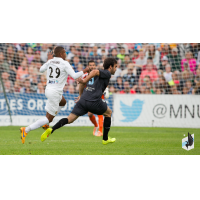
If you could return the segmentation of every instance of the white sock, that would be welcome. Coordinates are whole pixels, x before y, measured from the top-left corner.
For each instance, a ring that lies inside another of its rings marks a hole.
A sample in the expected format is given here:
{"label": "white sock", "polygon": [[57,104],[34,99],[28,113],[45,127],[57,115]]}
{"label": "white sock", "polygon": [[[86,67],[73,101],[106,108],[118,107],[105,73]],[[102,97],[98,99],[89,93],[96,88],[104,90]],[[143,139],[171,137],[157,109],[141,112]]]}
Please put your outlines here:
{"label": "white sock", "polygon": [[47,117],[43,117],[45,118],[42,118],[38,120],[32,124],[27,127],[26,126],[25,132],[27,133],[32,130],[34,130],[38,128],[43,126],[44,125],[49,123],[49,119],[48,121]]}

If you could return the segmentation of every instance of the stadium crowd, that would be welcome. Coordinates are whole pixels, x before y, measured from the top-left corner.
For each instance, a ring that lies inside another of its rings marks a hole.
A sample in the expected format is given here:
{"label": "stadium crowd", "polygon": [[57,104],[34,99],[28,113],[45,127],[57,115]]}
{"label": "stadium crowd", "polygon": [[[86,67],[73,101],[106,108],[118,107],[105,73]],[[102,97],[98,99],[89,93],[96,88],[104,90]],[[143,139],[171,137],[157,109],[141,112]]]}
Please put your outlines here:
{"label": "stadium crowd", "polygon": [[[182,44],[168,43],[100,43],[95,44],[93,43],[51,44],[47,43],[43,44],[37,43],[0,43],[0,74],[1,78],[0,87],[0,93],[3,93],[3,87],[1,83],[3,83],[6,93],[44,93],[46,84],[46,74],[41,74],[39,70],[43,63],[47,62],[47,55],[49,51],[54,49],[58,45],[62,46],[65,48],[67,55],[67,59],[77,73],[86,67],[89,60],[94,60],[98,68],[102,68],[104,59],[108,57],[112,57],[116,59],[118,63],[116,74],[111,77],[109,85],[109,90],[111,94],[113,93],[128,94],[126,93],[134,94],[138,93],[143,94],[200,94],[200,43],[186,43]],[[64,88],[64,93],[74,94],[78,93],[78,86],[75,80],[68,76],[67,82]]]}

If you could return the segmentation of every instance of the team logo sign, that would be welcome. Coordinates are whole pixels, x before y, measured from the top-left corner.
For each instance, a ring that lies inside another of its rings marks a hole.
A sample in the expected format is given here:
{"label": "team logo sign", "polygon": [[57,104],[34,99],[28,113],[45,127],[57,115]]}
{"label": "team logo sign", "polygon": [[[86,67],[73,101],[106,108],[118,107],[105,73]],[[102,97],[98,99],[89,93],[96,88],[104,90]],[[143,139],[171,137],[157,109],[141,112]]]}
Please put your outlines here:
{"label": "team logo sign", "polygon": [[140,115],[141,114],[144,102],[145,101],[138,100],[140,99],[136,99],[132,102],[132,106],[129,106],[125,104],[121,101],[120,102],[120,109],[122,113],[122,114],[125,118],[126,119],[120,121],[124,122],[132,122],[136,120]]}
{"label": "team logo sign", "polygon": [[194,134],[191,135],[191,133],[190,135],[188,131],[188,136],[182,139],[182,148],[189,151],[190,150],[194,148]]}

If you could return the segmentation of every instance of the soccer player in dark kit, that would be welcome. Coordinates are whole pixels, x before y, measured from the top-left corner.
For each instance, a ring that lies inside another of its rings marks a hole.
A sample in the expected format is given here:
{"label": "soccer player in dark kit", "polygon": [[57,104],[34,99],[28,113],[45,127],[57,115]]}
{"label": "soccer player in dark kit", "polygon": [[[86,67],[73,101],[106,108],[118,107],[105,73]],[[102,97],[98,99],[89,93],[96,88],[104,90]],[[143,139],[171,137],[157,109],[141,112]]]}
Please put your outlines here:
{"label": "soccer player in dark kit", "polygon": [[102,143],[105,144],[112,143],[116,141],[116,139],[114,138],[108,137],[108,133],[110,129],[111,123],[111,116],[112,112],[110,108],[108,107],[106,102],[101,98],[102,95],[109,83],[111,76],[115,74],[117,67],[117,61],[113,58],[106,58],[103,65],[104,69],[96,70],[91,71],[88,76],[84,79],[79,78],[78,81],[81,84],[85,84],[86,86],[84,89],[82,94],[79,100],[70,114],[67,118],[63,118],[56,124],[51,128],[48,128],[41,136],[41,141],[43,141],[47,139],[55,130],[60,128],[65,125],[73,123],[79,116],[82,116],[89,112],[99,115],[104,115],[103,134],[103,138]]}

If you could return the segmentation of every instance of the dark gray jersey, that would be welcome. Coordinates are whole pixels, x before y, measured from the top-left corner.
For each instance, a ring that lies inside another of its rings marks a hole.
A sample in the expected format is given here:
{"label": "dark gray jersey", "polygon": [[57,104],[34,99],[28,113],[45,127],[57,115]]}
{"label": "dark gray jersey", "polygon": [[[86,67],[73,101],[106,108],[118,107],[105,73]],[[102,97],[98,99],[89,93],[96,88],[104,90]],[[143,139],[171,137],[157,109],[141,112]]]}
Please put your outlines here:
{"label": "dark gray jersey", "polygon": [[81,97],[82,98],[88,101],[95,101],[101,99],[101,97],[102,95],[109,83],[109,81],[111,77],[111,73],[107,70],[101,70],[100,68],[99,72],[100,72],[99,76],[96,76],[91,79],[90,80],[87,84],[85,88],[84,89],[83,93]]}

